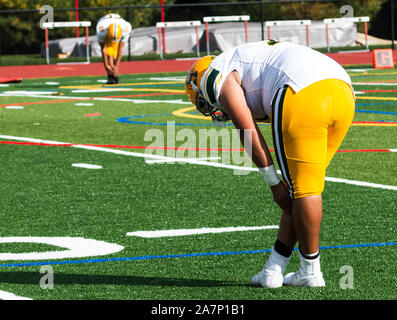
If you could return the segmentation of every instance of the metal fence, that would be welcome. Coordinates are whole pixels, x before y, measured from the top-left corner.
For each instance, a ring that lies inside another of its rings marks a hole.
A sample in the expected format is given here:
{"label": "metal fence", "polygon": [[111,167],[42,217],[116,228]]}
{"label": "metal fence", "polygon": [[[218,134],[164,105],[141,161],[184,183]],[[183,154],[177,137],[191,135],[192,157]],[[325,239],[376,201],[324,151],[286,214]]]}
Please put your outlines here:
{"label": "metal fence", "polygon": [[[53,8],[53,18],[57,21],[73,20],[77,9],[79,19],[93,22],[90,33],[95,35],[95,24],[101,17],[110,12],[119,13],[123,18],[131,23],[133,28],[155,26],[156,22],[161,21],[161,9],[165,12],[165,21],[190,20],[202,20],[203,16],[222,15],[224,11],[229,15],[249,15],[252,22],[261,23],[261,39],[266,39],[266,31],[265,22],[271,20],[279,20],[278,11],[274,9],[279,7],[281,3],[288,4],[314,5],[318,3],[332,3],[339,4],[343,1],[331,0],[283,0],[279,1],[210,2],[206,3],[193,3],[158,5],[140,5],[97,7],[61,8]],[[0,54],[13,54],[40,53],[40,46],[45,41],[44,30],[40,28],[40,23],[45,15],[35,8],[28,10],[0,10],[0,29],[8,31],[0,33]],[[56,39],[76,36],[76,30],[66,29],[50,30],[50,39]],[[390,0],[390,25],[392,36],[392,45],[394,49],[394,0]],[[338,7],[333,14],[335,18],[343,16]],[[142,23],[142,17],[153,17],[149,19],[145,19]],[[309,10],[308,16],[303,18],[311,19]],[[344,0],[344,4],[349,4],[349,0]],[[322,18],[333,18],[328,15]],[[128,50],[130,60],[131,50]],[[291,11],[291,16],[295,15]]]}

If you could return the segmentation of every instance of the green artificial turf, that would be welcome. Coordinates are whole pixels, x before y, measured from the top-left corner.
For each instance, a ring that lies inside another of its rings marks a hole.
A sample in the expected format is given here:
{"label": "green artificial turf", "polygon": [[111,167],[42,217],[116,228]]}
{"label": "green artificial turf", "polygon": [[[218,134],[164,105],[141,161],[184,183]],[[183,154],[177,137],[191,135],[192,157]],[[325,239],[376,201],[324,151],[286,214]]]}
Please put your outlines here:
{"label": "green artificial turf", "polygon": [[[99,77],[40,79],[27,80],[1,89],[0,106],[0,129],[1,141],[15,142],[14,137],[41,139],[67,143],[96,145],[107,149],[90,150],[76,147],[27,144],[0,144],[0,186],[1,190],[0,213],[0,241],[4,237],[79,237],[109,242],[123,246],[123,250],[110,255],[35,261],[29,260],[0,260],[0,290],[35,299],[76,300],[82,299],[129,300],[199,299],[226,300],[396,300],[396,243],[397,190],[377,188],[327,181],[323,196],[324,208],[321,236],[321,263],[327,286],[323,288],[281,288],[273,290],[251,287],[250,278],[262,269],[277,234],[277,229],[159,238],[143,238],[126,235],[133,231],[279,225],[280,211],[272,200],[271,192],[258,173],[237,174],[231,169],[183,163],[148,163],[136,154],[149,152],[136,147],[151,145],[150,133],[163,134],[165,144],[173,129],[176,134],[193,133],[197,139],[189,144],[198,148],[198,136],[208,129],[222,130],[231,140],[233,127],[215,128],[209,121],[174,116],[172,112],[192,105],[165,102],[169,100],[188,101],[184,94],[132,97],[131,95],[154,93],[158,90],[183,90],[183,83],[166,84],[150,78],[158,77],[183,79],[183,73],[124,75],[121,82],[134,91],[119,92],[75,93],[62,86],[98,85]],[[347,152],[336,154],[327,171],[327,176],[397,187],[396,152]],[[340,150],[396,149],[397,126],[352,126]],[[66,249],[45,244],[0,242],[0,251],[4,253],[16,253],[58,251]],[[356,109],[361,110],[397,113],[397,102],[390,100],[358,99]],[[225,162],[232,154],[204,151],[179,152],[156,150],[149,153],[168,156],[220,156]],[[389,114],[356,112],[354,121],[397,121],[397,115]],[[54,289],[40,288],[41,268],[48,263],[54,269]],[[125,99],[156,100],[152,103],[110,100],[67,101],[67,97],[108,97],[128,95]],[[63,92],[46,98],[4,95],[6,91],[46,91]],[[350,266],[354,272],[353,289],[343,289],[343,266]],[[369,71],[365,81],[383,81],[391,77],[383,74],[391,71]],[[296,271],[299,265],[298,256],[295,251],[286,272]],[[261,125],[261,130],[272,149],[270,125]],[[93,170],[71,166],[77,163],[100,165],[103,169]],[[359,96],[396,97],[395,93],[376,92]],[[168,120],[187,125],[171,127],[147,123],[167,123]],[[356,91],[385,88],[378,86],[355,86]],[[147,124],[120,123],[121,117]],[[22,104],[24,109],[6,109],[5,105]],[[221,139],[213,146],[221,148],[227,141]],[[169,140],[179,146],[187,143],[186,139],[178,141]],[[78,102],[93,103],[93,106],[75,106]],[[57,85],[45,85],[56,80]],[[233,155],[244,155],[236,150]],[[114,154],[118,149],[124,154]],[[225,164],[237,164],[230,160]]]}

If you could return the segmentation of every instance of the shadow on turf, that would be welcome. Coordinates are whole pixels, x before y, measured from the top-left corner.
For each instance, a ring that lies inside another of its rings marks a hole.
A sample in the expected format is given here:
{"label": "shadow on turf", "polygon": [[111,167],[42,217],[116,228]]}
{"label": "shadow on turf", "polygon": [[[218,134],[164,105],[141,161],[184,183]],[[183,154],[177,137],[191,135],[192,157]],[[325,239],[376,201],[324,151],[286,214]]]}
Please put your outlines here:
{"label": "shadow on turf", "polygon": [[[190,279],[163,277],[126,276],[110,275],[73,274],[58,273],[54,272],[54,284],[73,285],[112,285],[151,286],[160,286],[183,287],[218,287],[237,286],[242,287],[251,286],[248,284],[242,284],[237,282],[212,280]],[[35,285],[39,285],[40,279],[44,276],[38,272],[25,272],[17,271],[15,272],[0,272],[0,283]]]}

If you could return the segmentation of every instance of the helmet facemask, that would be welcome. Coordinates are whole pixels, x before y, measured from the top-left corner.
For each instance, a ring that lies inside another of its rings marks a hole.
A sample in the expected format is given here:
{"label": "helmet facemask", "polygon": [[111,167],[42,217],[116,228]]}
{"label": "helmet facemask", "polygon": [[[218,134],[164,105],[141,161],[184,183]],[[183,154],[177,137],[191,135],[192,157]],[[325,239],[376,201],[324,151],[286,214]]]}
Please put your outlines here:
{"label": "helmet facemask", "polygon": [[195,97],[195,101],[196,109],[205,116],[211,116],[212,120],[216,122],[224,122],[230,120],[230,119],[227,113],[220,107],[215,107],[211,106],[209,102],[205,99],[202,96],[201,90],[199,90],[192,80],[191,84],[193,89],[196,93]]}

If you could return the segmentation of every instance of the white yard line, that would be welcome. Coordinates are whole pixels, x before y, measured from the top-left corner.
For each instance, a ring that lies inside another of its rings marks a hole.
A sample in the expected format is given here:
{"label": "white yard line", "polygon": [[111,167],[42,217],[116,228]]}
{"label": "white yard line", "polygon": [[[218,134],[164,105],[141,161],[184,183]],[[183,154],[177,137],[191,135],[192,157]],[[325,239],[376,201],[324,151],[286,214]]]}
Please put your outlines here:
{"label": "white yard line", "polygon": [[149,80],[156,81],[180,81],[182,83],[186,82],[185,81],[185,77],[181,77],[183,76],[179,77],[150,77]]}
{"label": "white yard line", "polygon": [[[67,100],[67,99],[74,100],[79,100],[102,101],[111,101],[130,102],[138,104],[149,103],[162,103],[183,104],[187,104],[191,105],[192,104],[181,99],[167,100],[158,100],[132,99],[122,98],[100,97],[87,97],[75,96],[77,97],[71,96],[59,96],[46,94],[44,95],[36,94],[28,94],[28,93],[21,95],[13,94],[4,92],[0,94],[0,96],[8,96],[19,97],[42,98],[58,99]],[[14,91],[9,91],[12,92]]]}
{"label": "white yard line", "polygon": [[52,95],[58,92],[59,91],[4,91],[3,93],[4,95],[13,96],[21,96],[25,97],[31,95],[39,95],[37,96],[46,95]]}
{"label": "white yard line", "polygon": [[127,91],[126,89],[122,88],[104,88],[102,89],[79,89],[73,90],[70,92],[75,93],[97,93],[108,92],[112,92]]}
{"label": "white yard line", "polygon": [[22,106],[5,106],[5,109],[10,109],[11,110],[12,109],[17,110],[24,109],[24,107]]}
{"label": "white yard line", "polygon": [[9,96],[16,97],[22,97],[27,98],[25,97],[34,98],[41,98],[56,99],[60,99],[64,100],[68,99],[89,100],[92,98],[90,97],[77,97],[69,96],[51,95],[41,95],[35,94],[17,95],[7,94],[3,92],[4,93],[0,93],[0,96],[11,97]]}
{"label": "white yard line", "polygon": [[[199,165],[243,171],[258,171],[258,168],[249,167],[245,167],[214,162],[209,162],[197,159],[179,158],[169,157],[152,154],[141,153],[100,147],[72,144],[72,147],[87,150],[106,152],[114,154],[136,157],[157,160],[166,160],[170,162],[181,162]],[[327,177],[324,179],[331,182],[342,183],[360,186],[397,191],[397,186],[388,185],[352,180],[339,178]],[[0,139],[23,141],[36,143],[57,144],[69,144],[71,143],[38,139],[23,137],[19,137],[4,135],[0,135]],[[389,149],[393,152],[397,152],[397,149]]]}
{"label": "white yard line", "polygon": [[73,167],[89,169],[102,169],[103,167],[99,165],[88,164],[82,163],[73,163],[72,165]]}
{"label": "white yard line", "polygon": [[[160,163],[174,163],[175,161],[174,157],[169,159],[149,160],[145,160],[145,163],[149,164]],[[183,162],[186,162],[194,160],[202,160],[200,161],[206,160],[204,161],[213,160],[219,160],[222,158],[220,157],[205,157],[201,158],[183,158],[187,160]]]}
{"label": "white yard line", "polygon": [[234,227],[212,228],[185,229],[158,230],[152,231],[141,231],[129,232],[125,235],[146,238],[174,237],[179,236],[184,236],[202,234],[209,234],[229,232],[250,231],[270,229],[276,229],[280,228],[276,225],[270,225],[266,226],[244,227]]}
{"label": "white yard line", "polygon": [[397,86],[397,82],[395,83],[375,83],[369,82],[371,83],[367,82],[354,82],[351,84],[356,85],[365,85],[372,86],[370,85],[375,86]]}

